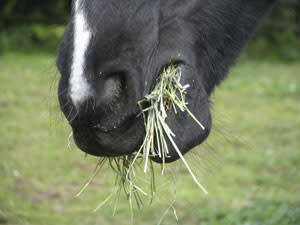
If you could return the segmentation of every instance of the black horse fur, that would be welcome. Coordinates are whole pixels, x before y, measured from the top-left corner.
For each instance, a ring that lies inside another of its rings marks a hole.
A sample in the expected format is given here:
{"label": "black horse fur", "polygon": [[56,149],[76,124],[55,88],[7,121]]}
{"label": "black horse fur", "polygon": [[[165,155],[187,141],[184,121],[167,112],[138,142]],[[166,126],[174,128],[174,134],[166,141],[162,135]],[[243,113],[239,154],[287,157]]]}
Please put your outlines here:
{"label": "black horse fur", "polygon": [[[156,79],[163,69],[172,62],[179,65],[182,69],[182,84],[190,84],[187,95],[188,107],[207,129],[202,130],[187,113],[169,113],[167,122],[176,135],[175,140],[182,154],[200,144],[208,137],[212,124],[209,98],[213,90],[224,78],[263,17],[275,1],[271,0],[100,0],[80,0],[78,4],[84,15],[91,32],[91,37],[84,56],[84,78],[91,90],[89,95],[77,106],[70,96],[70,77],[75,47],[74,42],[74,19],[76,15],[75,6],[61,42],[57,64],[59,70],[61,74],[58,91],[60,105],[73,130],[74,139],[78,147],[86,153],[98,156],[118,156],[130,154],[139,149],[145,134],[143,121],[142,117],[136,117],[140,112],[137,102],[150,92],[155,84]],[[170,144],[170,157],[166,160],[170,162],[176,160],[179,156]]]}

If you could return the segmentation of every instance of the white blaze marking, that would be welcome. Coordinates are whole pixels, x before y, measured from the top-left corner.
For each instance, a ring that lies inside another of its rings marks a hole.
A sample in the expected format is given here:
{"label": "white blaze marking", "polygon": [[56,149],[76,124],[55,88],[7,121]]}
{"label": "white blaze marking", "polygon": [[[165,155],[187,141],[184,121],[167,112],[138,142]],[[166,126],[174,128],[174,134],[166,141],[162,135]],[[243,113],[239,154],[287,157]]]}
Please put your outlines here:
{"label": "white blaze marking", "polygon": [[74,45],[73,60],[71,69],[71,73],[69,82],[70,86],[70,95],[74,105],[77,107],[90,95],[90,87],[86,80],[84,76],[85,64],[86,60],[85,59],[85,54],[91,38],[91,32],[87,23],[86,19],[84,15],[84,10],[79,6],[81,0],[77,0],[75,7],[74,30]]}

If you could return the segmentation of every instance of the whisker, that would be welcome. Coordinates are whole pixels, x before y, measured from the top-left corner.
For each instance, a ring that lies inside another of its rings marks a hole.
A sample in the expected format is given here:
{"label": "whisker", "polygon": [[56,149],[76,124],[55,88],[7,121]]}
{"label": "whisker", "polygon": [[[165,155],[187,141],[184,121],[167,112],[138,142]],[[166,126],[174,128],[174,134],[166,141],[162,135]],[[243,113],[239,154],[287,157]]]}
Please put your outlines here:
{"label": "whisker", "polygon": [[214,127],[215,135],[216,135],[221,138],[225,140],[227,142],[231,144],[236,145],[245,146],[250,144],[248,143],[240,137],[238,137],[232,133],[232,132],[228,127],[222,126],[222,128],[216,126]]}
{"label": "whisker", "polygon": [[221,154],[220,156],[219,151],[208,142],[206,141],[202,146],[204,150],[208,153],[207,156],[208,161],[216,161],[218,163],[222,164],[223,162],[224,161],[220,159]]}
{"label": "whisker", "polygon": [[73,105],[72,107],[67,117],[66,115],[66,117],[69,121],[69,118],[71,115],[73,111],[74,107]]}
{"label": "whisker", "polygon": [[69,120],[70,124],[73,120],[74,122],[74,119],[77,117],[78,113],[76,109],[76,112],[74,116],[71,120]]}
{"label": "whisker", "polygon": [[94,95],[92,99],[91,98],[92,103],[90,104],[92,104],[92,108],[95,114],[96,112],[96,101]]}
{"label": "whisker", "polygon": [[64,90],[59,92],[58,95],[58,96],[62,96],[63,95],[68,91],[69,91],[69,88],[67,88]]}
{"label": "whisker", "polygon": [[62,109],[63,109],[69,105],[70,103],[70,99],[68,99],[68,100],[65,104],[60,107]]}

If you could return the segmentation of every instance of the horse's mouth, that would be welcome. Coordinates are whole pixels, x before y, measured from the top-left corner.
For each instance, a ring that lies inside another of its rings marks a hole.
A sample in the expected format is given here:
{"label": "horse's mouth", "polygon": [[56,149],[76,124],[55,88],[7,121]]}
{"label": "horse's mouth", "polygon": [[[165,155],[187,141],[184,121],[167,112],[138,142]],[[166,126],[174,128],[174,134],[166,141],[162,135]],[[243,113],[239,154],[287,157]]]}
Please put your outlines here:
{"label": "horse's mouth", "polygon": [[119,118],[111,123],[96,121],[92,123],[92,127],[95,131],[97,133],[105,133],[109,134],[116,133],[124,132],[128,129],[133,125],[137,117],[138,116],[134,114],[129,116],[124,116]]}
{"label": "horse's mouth", "polygon": [[71,124],[73,130],[73,134],[76,145],[83,151],[91,155],[98,156],[111,157],[116,156],[127,155],[137,150],[143,137],[144,133],[142,118],[138,117],[136,113],[131,115],[122,117],[112,122],[88,121],[78,121]]}

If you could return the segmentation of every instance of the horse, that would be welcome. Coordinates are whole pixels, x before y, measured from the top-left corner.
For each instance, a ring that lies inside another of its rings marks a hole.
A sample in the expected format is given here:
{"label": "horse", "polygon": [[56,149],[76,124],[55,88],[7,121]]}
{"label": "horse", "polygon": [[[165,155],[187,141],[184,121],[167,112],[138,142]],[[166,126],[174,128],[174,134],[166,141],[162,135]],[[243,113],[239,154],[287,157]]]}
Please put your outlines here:
{"label": "horse", "polygon": [[[209,136],[213,121],[210,110],[210,96],[214,89],[225,79],[230,67],[234,65],[237,58],[264,16],[275,2],[275,0],[128,0],[73,0],[72,14],[61,41],[57,61],[57,66],[61,75],[58,87],[58,96],[61,109],[73,130],[73,135],[76,145],[83,151],[89,154],[97,156],[113,157],[133,154],[139,148],[145,135],[144,125],[137,102],[151,92],[158,76],[171,62],[180,68],[182,72],[181,83],[190,85],[186,97],[190,110],[206,129],[200,129],[191,117],[183,112],[173,113],[169,111],[167,119],[168,124],[176,136],[176,144],[183,155],[194,147],[201,144]],[[169,148],[167,163],[177,160],[180,156],[168,142]]]}

